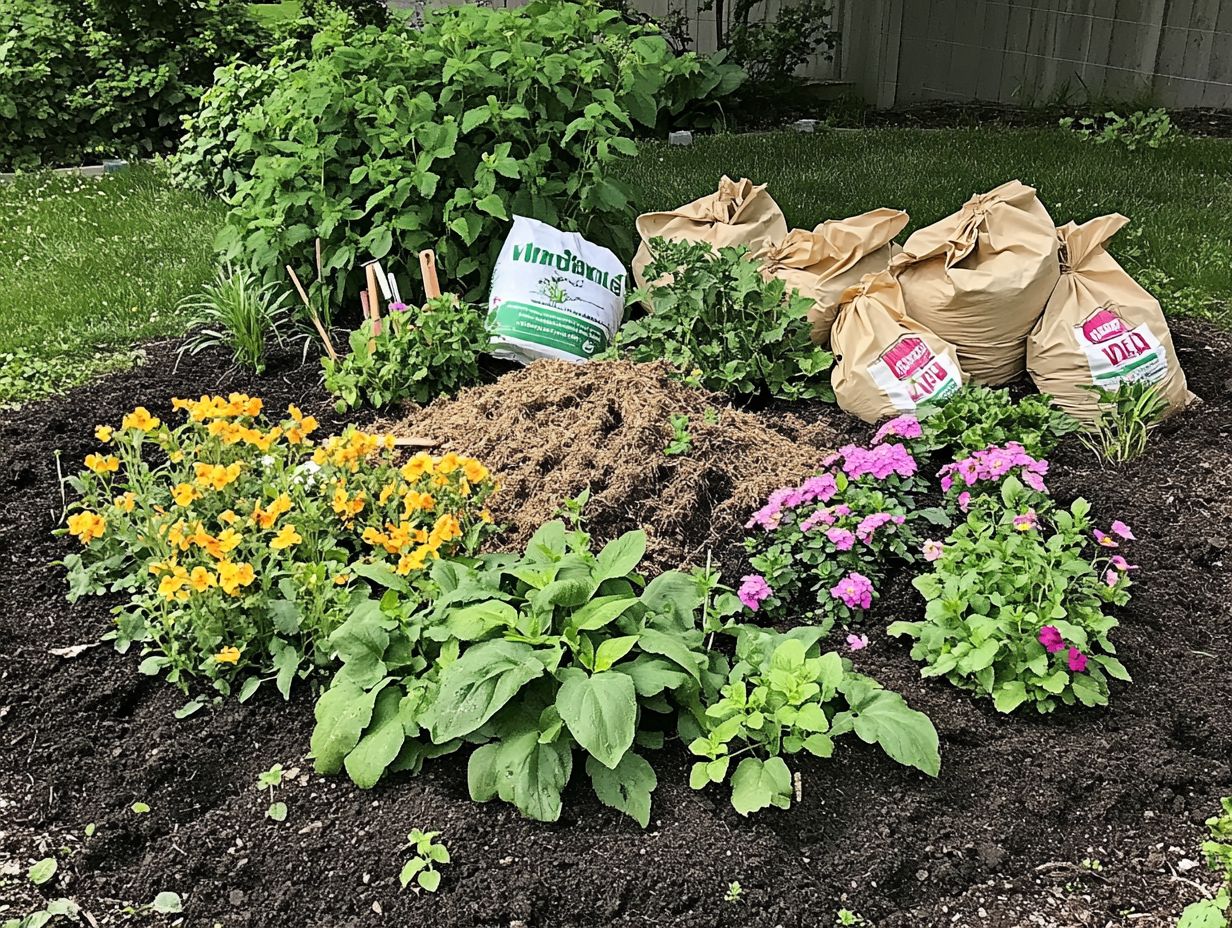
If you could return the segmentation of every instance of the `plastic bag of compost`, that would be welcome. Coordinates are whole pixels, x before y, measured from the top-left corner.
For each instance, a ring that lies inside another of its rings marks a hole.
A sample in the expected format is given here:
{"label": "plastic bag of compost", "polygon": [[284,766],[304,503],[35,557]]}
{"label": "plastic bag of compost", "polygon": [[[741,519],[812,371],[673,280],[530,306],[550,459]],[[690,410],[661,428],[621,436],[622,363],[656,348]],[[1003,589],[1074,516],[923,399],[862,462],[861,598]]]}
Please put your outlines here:
{"label": "plastic bag of compost", "polygon": [[844,291],[831,334],[831,347],[836,359],[830,378],[840,408],[868,422],[943,403],[963,385],[964,377],[954,346],[905,314],[900,286],[889,270],[865,277],[860,284]]}
{"label": "plastic bag of compost", "polygon": [[636,227],[642,242],[632,262],[633,277],[638,287],[645,286],[644,270],[653,257],[648,244],[651,239],[658,237],[675,240],[708,242],[716,252],[723,247],[744,245],[754,252],[781,240],[787,235],[787,224],[781,209],[765,190],[765,185],[755,185],[748,178],[734,181],[725,175],[721,179],[717,191],[671,211],[648,213],[637,217]]}
{"label": "plastic bag of compost", "polygon": [[1066,412],[1088,426],[1096,424],[1100,411],[1097,395],[1089,387],[1096,384],[1114,392],[1123,382],[1146,382],[1155,385],[1172,413],[1196,399],[1189,391],[1159,302],[1127,274],[1105,248],[1105,243],[1129,221],[1116,213],[1078,224],[1072,222],[1055,230],[1060,244],[1061,277],[1028,340],[1027,368],[1036,386]]}
{"label": "plastic bag of compost", "polygon": [[1017,379],[1025,369],[1027,336],[1039,317],[1059,277],[1055,225],[1032,188],[1014,180],[968,200],[960,211],[911,235],[891,264],[902,285],[907,314],[956,346],[964,370],[974,382],[995,386]]}
{"label": "plastic bag of compost", "polygon": [[766,248],[759,255],[766,275],[784,279],[789,287],[816,301],[809,315],[812,341],[823,346],[828,345],[840,298],[847,289],[859,283],[865,275],[884,270],[895,253],[902,250],[891,241],[907,224],[909,217],[905,211],[884,208],[873,210],[854,217],[823,222],[812,230],[794,229],[780,242]]}
{"label": "plastic bag of compost", "polygon": [[609,249],[593,244],[576,232],[564,232],[535,219],[516,216],[493,271],[489,300],[490,351],[493,355],[527,364],[539,358],[583,362],[606,349],[622,322],[627,281],[624,265]]}

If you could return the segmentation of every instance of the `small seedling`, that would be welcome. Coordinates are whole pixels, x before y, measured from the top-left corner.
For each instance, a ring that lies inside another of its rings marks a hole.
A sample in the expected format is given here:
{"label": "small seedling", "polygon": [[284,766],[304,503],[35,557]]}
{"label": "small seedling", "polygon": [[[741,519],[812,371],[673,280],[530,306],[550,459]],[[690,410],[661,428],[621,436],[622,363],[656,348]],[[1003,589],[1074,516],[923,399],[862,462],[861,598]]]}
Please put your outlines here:
{"label": "small seedling", "polygon": [[84,836],[87,838],[92,838],[96,831],[96,824],[92,822],[87,824],[84,829]]}
{"label": "small seedling", "polygon": [[53,858],[44,858],[31,866],[27,873],[29,880],[34,884],[40,886],[48,882],[54,877],[58,867],[57,861]]}
{"label": "small seedling", "polygon": [[839,926],[858,926],[868,924],[862,916],[845,908],[837,911],[835,924]]}
{"label": "small seedling", "polygon": [[726,902],[734,904],[740,903],[743,891],[741,884],[737,881],[732,881],[727,888],[724,898]]}
{"label": "small seedling", "polygon": [[440,832],[424,832],[415,828],[408,835],[408,844],[404,846],[404,850],[412,850],[414,854],[403,867],[399,877],[403,889],[413,881],[417,884],[416,891],[420,889],[433,893],[439,887],[441,876],[435,865],[450,863],[450,855],[444,844],[434,841]]}
{"label": "small seedling", "polygon": [[672,414],[670,419],[673,430],[673,438],[664,449],[664,454],[668,456],[686,455],[692,450],[692,436],[688,430],[689,418],[686,414]]}
{"label": "small seedling", "polygon": [[574,530],[580,530],[584,519],[584,510],[590,498],[590,490],[589,485],[574,497],[564,500],[555,514],[562,518],[570,524]]}
{"label": "small seedling", "polygon": [[257,787],[259,790],[268,789],[271,802],[266,814],[268,818],[276,822],[283,822],[287,817],[288,810],[286,804],[280,801],[274,801],[275,789],[282,786],[284,775],[283,766],[279,763],[275,763],[270,769],[259,774]]}
{"label": "small seedling", "polygon": [[1084,869],[1093,872],[1100,872],[1104,869],[1102,863],[1098,858],[1084,858],[1081,862],[1080,866]]}
{"label": "small seedling", "polygon": [[146,803],[142,801],[136,801],[131,807],[131,811],[135,814],[148,814],[151,810],[150,806]]}
{"label": "small seedling", "polygon": [[703,413],[703,422],[708,425],[714,425],[718,424],[720,416],[719,410],[714,407],[707,407]]}

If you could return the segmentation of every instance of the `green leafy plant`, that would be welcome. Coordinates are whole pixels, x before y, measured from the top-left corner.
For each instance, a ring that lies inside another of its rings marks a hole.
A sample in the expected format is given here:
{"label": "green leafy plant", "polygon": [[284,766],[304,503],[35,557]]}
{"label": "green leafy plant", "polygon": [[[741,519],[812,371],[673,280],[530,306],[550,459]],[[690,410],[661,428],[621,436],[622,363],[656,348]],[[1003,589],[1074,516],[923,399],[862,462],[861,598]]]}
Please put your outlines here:
{"label": "green leafy plant", "polygon": [[35,863],[28,869],[27,874],[28,879],[36,886],[40,886],[50,881],[55,875],[58,868],[58,864],[55,858],[43,858]]}
{"label": "green leafy plant", "polygon": [[341,360],[323,359],[326,387],[337,399],[338,412],[363,405],[378,407],[404,401],[424,403],[440,395],[448,395],[479,381],[479,357],[489,344],[485,313],[475,306],[459,302],[456,297],[444,295],[426,303],[420,310],[409,310],[402,304],[394,304],[375,335],[372,320],[367,320],[350,336],[350,353]]}
{"label": "green leafy plant", "polygon": [[1227,928],[1232,920],[1232,796],[1221,800],[1222,812],[1206,821],[1211,839],[1203,843],[1202,850],[1209,866],[1223,882],[1215,896],[1189,905],[1183,910],[1176,928]]}
{"label": "green leafy plant", "polygon": [[[1110,679],[1129,681],[1129,674],[1117,659],[1109,636],[1119,623],[1104,610],[1128,602],[1131,566],[1120,555],[1106,556],[1119,544],[1111,535],[1092,529],[1087,501],[1076,499],[1068,509],[1044,509],[1044,496],[1023,486],[1016,476],[1003,481],[999,497],[974,496],[965,520],[948,536],[931,572],[912,581],[927,602],[923,621],[891,623],[888,633],[915,639],[910,656],[926,664],[923,677],[944,677],[961,688],[991,697],[997,710],[1008,713],[1027,703],[1043,714],[1063,705],[1106,706]],[[1114,522],[1113,531],[1132,538],[1127,526]]]}
{"label": "green leafy plant", "polygon": [[[420,30],[325,28],[313,41],[312,57],[289,69],[261,100],[239,99],[235,105],[250,109],[232,143],[215,148],[238,183],[228,194],[232,209],[217,244],[228,257],[247,260],[274,280],[287,260],[300,272],[313,266],[313,238],[324,240],[323,269],[335,298],[345,290],[347,273],[366,256],[382,259],[395,274],[409,272],[405,256],[433,247],[447,276],[466,297],[482,295],[512,214],[528,215],[617,247],[630,245],[630,191],[608,173],[616,159],[635,155],[634,126],[649,127],[698,100],[724,95],[739,82],[739,69],[690,54],[675,56],[654,27],[624,24],[618,13],[590,3],[535,2],[509,10],[470,4],[430,9]],[[617,54],[599,35],[621,35],[630,39],[629,52]],[[205,133],[231,123],[217,116],[196,124]],[[220,95],[211,105],[228,105]]]}
{"label": "green leafy plant", "polygon": [[275,801],[275,790],[282,786],[284,777],[283,765],[276,763],[272,767],[258,775],[257,790],[269,790],[270,805],[266,813],[268,818],[276,822],[284,822],[288,813],[286,803],[279,801]]}
{"label": "green leafy plant", "polygon": [[42,165],[79,163],[86,158],[152,154],[170,149],[179,131],[179,116],[194,106],[219,63],[253,50],[258,32],[242,0],[164,0],[158,3],[133,3],[122,0],[9,0],[0,6],[0,170],[29,169]]}
{"label": "green leafy plant", "polygon": [[833,354],[811,344],[806,316],[814,301],[788,290],[783,279],[765,279],[745,248],[721,248],[716,254],[706,242],[671,242],[657,237],[649,243],[654,257],[645,272],[649,285],[629,294],[629,304],[646,303],[653,311],[623,324],[609,353],[639,361],[666,360],[710,390],[747,395],[766,393],[788,399],[834,399],[828,376]]}
{"label": "green leafy plant", "polygon": [[929,452],[947,450],[956,458],[993,445],[1002,446],[1011,441],[1021,444],[1026,452],[1036,458],[1045,457],[1053,451],[1063,437],[1079,430],[1079,422],[1051,404],[1049,395],[1030,394],[1014,402],[1008,389],[995,389],[970,383],[951,396],[944,404],[921,410],[920,423],[923,435],[911,446]]}
{"label": "green leafy plant", "polygon": [[1114,463],[1122,463],[1135,459],[1145,451],[1151,431],[1164,418],[1170,404],[1154,383],[1140,382],[1123,382],[1113,391],[1099,384],[1084,387],[1096,396],[1099,406],[1099,414],[1092,431],[1081,434],[1081,439],[1086,447],[1104,460]]}
{"label": "green leafy plant", "polygon": [[3,928],[41,928],[55,920],[62,918],[70,920],[76,924],[81,910],[77,903],[67,898],[58,898],[48,902],[43,909],[33,912],[21,918],[7,919],[0,924]]}
{"label": "green leafy plant", "polygon": [[[762,0],[731,0],[725,25],[721,31],[720,46],[728,51],[731,61],[742,67],[747,75],[747,91],[764,93],[790,86],[798,68],[816,54],[830,61],[840,33],[830,27],[832,8],[829,0],[807,0],[770,11]],[[702,10],[715,10],[718,22],[724,22],[724,0],[704,0],[698,7]]]}
{"label": "green leafy plant", "polygon": [[187,313],[187,325],[192,331],[179,350],[178,357],[186,353],[194,355],[207,348],[223,347],[231,351],[235,363],[260,373],[264,372],[268,339],[272,338],[280,344],[285,343],[284,330],[289,321],[289,294],[274,283],[264,284],[248,269],[234,267],[228,262],[218,269],[216,279],[197,293],[185,298],[179,307]]}
{"label": "green leafy plant", "polygon": [[426,758],[454,750],[466,741],[477,745],[467,766],[470,794],[477,802],[502,798],[531,818],[554,822],[561,813],[561,793],[572,774],[575,748],[587,753],[585,769],[600,800],[647,825],[656,776],[637,748],[657,747],[681,706],[698,707],[703,676],[710,668],[696,616],[706,597],[698,580],[675,571],[646,582],[635,572],[645,550],[645,533],[631,531],[592,555],[588,536],[557,521],[543,525],[520,556],[490,555],[471,565],[440,561],[431,570],[439,593],[431,605],[419,608],[393,592],[361,604],[330,640],[344,666],[317,705],[312,749],[318,771],[330,774],[344,767],[361,787],[373,786],[388,769],[417,771]]}
{"label": "green leafy plant", "polygon": [[724,901],[733,904],[739,903],[742,899],[743,889],[739,881],[731,881],[728,886],[724,896]]}
{"label": "green leafy plant", "polygon": [[865,919],[857,913],[845,908],[839,910],[836,914],[835,924],[838,926],[851,926],[866,925],[867,923]]}
{"label": "green leafy plant", "polygon": [[1157,149],[1175,140],[1180,134],[1164,108],[1136,111],[1125,117],[1111,110],[1099,116],[1074,118],[1069,116],[1058,121],[1060,126],[1077,132],[1081,137],[1098,145],[1113,143],[1123,145],[1132,152],[1144,148]]}
{"label": "green leafy plant", "polygon": [[664,455],[669,456],[688,455],[692,449],[692,436],[688,430],[689,418],[687,414],[672,414],[670,420],[673,431],[673,438],[663,450]]}
{"label": "green leafy plant", "polygon": [[414,880],[416,891],[421,889],[430,892],[435,892],[439,887],[441,876],[435,865],[450,863],[450,855],[445,845],[435,840],[440,832],[424,832],[419,829],[413,829],[408,835],[408,844],[405,848],[414,851],[413,855],[402,868],[399,878],[402,888],[406,887]]}
{"label": "green leafy plant", "polygon": [[827,630],[819,628],[797,628],[785,635],[747,626],[735,626],[736,659],[716,700],[707,703],[705,731],[688,746],[691,753],[701,758],[691,768],[690,784],[695,790],[730,779],[732,805],[742,816],[772,806],[785,809],[791,806],[793,778],[783,756],[805,752],[824,759],[832,756],[835,738],[852,731],[865,742],[878,745],[894,760],[935,776],[940,766],[937,733],[928,717],[908,707],[900,695],[884,690],[871,678],[852,672],[850,663],[833,650],[822,655],[818,643]]}

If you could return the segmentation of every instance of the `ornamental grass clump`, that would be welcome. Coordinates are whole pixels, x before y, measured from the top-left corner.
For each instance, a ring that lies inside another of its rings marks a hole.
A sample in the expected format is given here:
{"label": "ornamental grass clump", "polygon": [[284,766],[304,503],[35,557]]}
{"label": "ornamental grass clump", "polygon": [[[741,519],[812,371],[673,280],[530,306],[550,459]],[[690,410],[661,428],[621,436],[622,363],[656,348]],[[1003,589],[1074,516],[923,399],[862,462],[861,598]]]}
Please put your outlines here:
{"label": "ornamental grass clump", "polygon": [[1087,501],[1076,499],[1067,509],[1051,505],[1043,495],[1010,474],[1001,481],[999,494],[973,496],[968,502],[966,518],[941,545],[933,542],[932,571],[912,581],[927,603],[922,621],[892,623],[888,633],[913,638],[912,657],[927,664],[921,675],[943,677],[963,689],[991,697],[997,710],[1007,713],[1027,704],[1046,714],[1060,705],[1101,706],[1108,702],[1109,680],[1130,680],[1109,638],[1118,623],[1106,610],[1128,603],[1133,565],[1114,549],[1134,537],[1128,526],[1116,520],[1107,533],[1091,525]]}
{"label": "ornamental grass clump", "polygon": [[285,697],[293,680],[330,661],[326,638],[345,618],[365,576],[391,577],[409,586],[439,557],[474,551],[492,526],[485,505],[496,486],[485,465],[452,453],[439,458],[420,453],[398,467],[392,438],[349,429],[318,444],[311,439],[319,424],[292,404],[276,423],[264,417],[261,399],[237,393],[172,402],[187,420],[174,428],[139,406],[117,428],[101,424],[95,433],[105,450],[87,456],[84,471],[66,481],[79,498],[69,506],[67,530],[83,547],[66,558],[70,600],[101,592],[127,593],[131,600],[118,610],[117,647],[142,646],[144,673],[164,672],[183,688],[191,677],[203,676],[225,695],[238,683],[241,699],[251,695],[263,678],[273,678]]}
{"label": "ornamental grass clump", "polygon": [[823,461],[826,470],[795,485],[772,492],[764,506],[753,514],[746,526],[751,532],[744,542],[756,574],[745,577],[739,595],[747,608],[781,615],[803,595],[816,600],[817,607],[806,611],[806,617],[822,623],[855,618],[870,608],[892,561],[916,561],[921,545],[919,521],[947,524],[943,511],[916,505],[925,486],[913,455],[899,442],[863,447],[847,445]]}

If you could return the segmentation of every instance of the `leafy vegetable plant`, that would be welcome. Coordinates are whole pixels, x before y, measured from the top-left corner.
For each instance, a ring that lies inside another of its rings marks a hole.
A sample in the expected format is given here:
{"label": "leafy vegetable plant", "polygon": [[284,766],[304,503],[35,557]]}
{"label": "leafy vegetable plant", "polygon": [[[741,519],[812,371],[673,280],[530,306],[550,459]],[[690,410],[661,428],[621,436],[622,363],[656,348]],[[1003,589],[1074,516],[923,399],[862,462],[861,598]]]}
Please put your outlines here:
{"label": "leafy vegetable plant", "polygon": [[379,334],[375,334],[372,320],[367,320],[350,337],[350,354],[338,362],[324,357],[325,385],[336,398],[338,412],[363,405],[379,407],[406,400],[424,403],[439,395],[448,395],[479,380],[478,359],[489,343],[484,312],[472,305],[459,303],[455,297],[443,295],[414,310],[402,304],[392,304],[389,315],[382,320]]}
{"label": "leafy vegetable plant", "polygon": [[701,758],[692,767],[689,784],[696,789],[730,778],[732,806],[743,816],[770,806],[789,809],[793,792],[792,774],[782,756],[805,752],[825,759],[832,755],[836,738],[851,731],[867,743],[878,744],[894,760],[935,776],[940,766],[937,733],[928,717],[908,707],[900,695],[884,690],[871,678],[852,672],[849,662],[833,651],[822,654],[818,644],[826,629],[801,627],[783,635],[749,626],[736,626],[736,660],[717,699],[706,705],[706,730],[688,746],[691,753]]}
{"label": "leafy vegetable plant", "polygon": [[957,458],[993,445],[1004,445],[1008,442],[1018,442],[1032,457],[1045,457],[1053,451],[1062,437],[1079,429],[1077,421],[1051,404],[1049,396],[1040,394],[1027,395],[1016,401],[1012,399],[1009,390],[969,384],[954,394],[943,404],[921,410],[920,426],[923,432],[912,447],[928,453],[944,449]]}
{"label": "leafy vegetable plant", "polygon": [[650,243],[654,258],[645,270],[649,286],[630,293],[629,303],[645,302],[652,311],[623,324],[609,353],[637,361],[666,360],[709,389],[740,395],[766,394],[789,399],[834,399],[828,375],[834,356],[812,344],[806,317],[813,301],[788,289],[780,278],[765,279],[745,248],[721,248],[716,254],[707,243],[675,242],[657,238]]}
{"label": "leafy vegetable plant", "polygon": [[1203,843],[1202,848],[1209,866],[1223,881],[1214,898],[1201,900],[1186,907],[1177,924],[1177,928],[1227,928],[1232,918],[1232,798],[1225,797],[1222,801],[1222,813],[1206,820],[1211,839]]}
{"label": "leafy vegetable plant", "polygon": [[436,865],[450,863],[450,855],[444,843],[436,841],[440,833],[435,831],[425,832],[414,828],[408,835],[407,849],[413,851],[413,855],[402,868],[399,878],[402,888],[407,887],[412,881],[416,884],[415,889],[434,892],[439,888],[441,874]]}
{"label": "leafy vegetable plant", "polygon": [[439,556],[474,550],[492,527],[484,505],[495,485],[482,463],[455,455],[416,455],[400,467],[394,462],[393,439],[350,429],[315,446],[316,420],[292,405],[277,424],[265,419],[261,399],[235,394],[172,402],[188,421],[174,429],[140,406],[117,427],[99,425],[95,434],[104,447],[86,458],[84,471],[66,481],[78,498],[70,506],[66,529],[83,547],[66,558],[70,600],[105,591],[130,594],[129,604],[119,610],[116,646],[142,645],[142,673],[160,673],[184,688],[191,676],[204,675],[224,695],[238,682],[242,700],[268,679],[286,696],[294,679],[329,661],[324,641],[349,613],[352,599],[368,574],[415,577]]}
{"label": "leafy vegetable plant", "polygon": [[1096,384],[1087,388],[1096,395],[1100,409],[1093,431],[1081,435],[1082,442],[1095,454],[1109,462],[1122,463],[1138,457],[1145,451],[1151,430],[1161,421],[1168,409],[1168,401],[1155,385],[1145,382],[1122,382],[1115,391]]}
{"label": "leafy vegetable plant", "polygon": [[1173,141],[1180,133],[1165,109],[1157,108],[1144,111],[1136,111],[1125,117],[1111,110],[1099,116],[1075,118],[1069,117],[1062,118],[1059,122],[1060,127],[1071,129],[1087,140],[1099,145],[1114,143],[1123,145],[1131,151],[1147,148],[1157,149]]}
{"label": "leafy vegetable plant", "polygon": [[913,638],[912,657],[925,663],[925,677],[943,676],[961,688],[991,697],[998,711],[1009,713],[1026,703],[1045,713],[1061,705],[1106,705],[1109,679],[1130,680],[1108,636],[1119,623],[1104,609],[1128,602],[1131,566],[1122,555],[1109,555],[1120,544],[1114,536],[1132,540],[1129,527],[1115,521],[1110,534],[1091,527],[1088,504],[1082,499],[1046,515],[1036,509],[1041,496],[1011,476],[1002,483],[1000,497],[974,497],[965,518],[946,541],[930,573],[916,578],[913,585],[928,600],[923,621],[892,623],[888,632]]}

